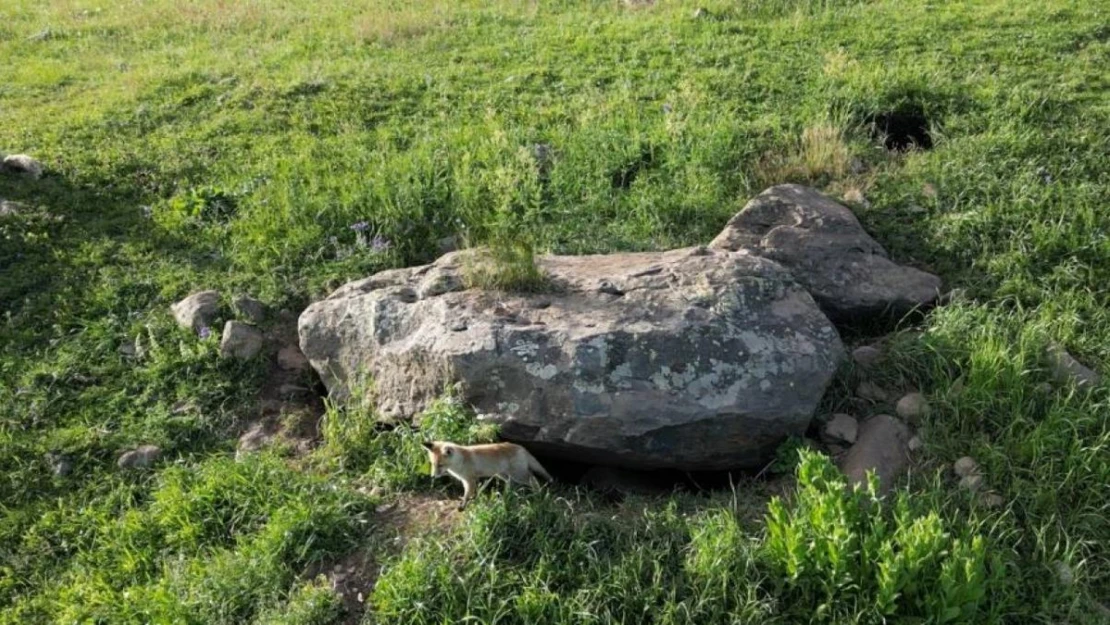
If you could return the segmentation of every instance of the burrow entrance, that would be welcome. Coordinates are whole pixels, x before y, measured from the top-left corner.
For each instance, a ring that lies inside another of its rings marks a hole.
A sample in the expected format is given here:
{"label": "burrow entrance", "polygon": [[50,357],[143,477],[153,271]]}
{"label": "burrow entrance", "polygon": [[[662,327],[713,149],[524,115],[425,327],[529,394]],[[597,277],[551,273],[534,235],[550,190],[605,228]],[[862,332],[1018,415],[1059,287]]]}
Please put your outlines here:
{"label": "burrow entrance", "polygon": [[876,113],[868,117],[867,121],[875,137],[883,141],[885,148],[891,151],[904,152],[913,149],[927,150],[933,148],[933,140],[929,129],[930,123],[922,108],[918,105],[908,105],[895,110]]}

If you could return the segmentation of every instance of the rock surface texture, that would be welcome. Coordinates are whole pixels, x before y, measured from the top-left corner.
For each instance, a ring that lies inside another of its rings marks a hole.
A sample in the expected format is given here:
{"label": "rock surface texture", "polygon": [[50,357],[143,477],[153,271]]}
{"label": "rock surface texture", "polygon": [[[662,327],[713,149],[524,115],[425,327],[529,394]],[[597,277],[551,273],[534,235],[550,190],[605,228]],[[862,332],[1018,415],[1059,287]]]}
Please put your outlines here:
{"label": "rock surface texture", "polygon": [[782,264],[791,269],[797,280],[806,287],[829,317],[837,322],[855,322],[881,315],[900,316],[917,307],[931,305],[939,295],[942,281],[934,275],[892,262],[884,248],[868,235],[850,210],[816,191],[800,185],[786,184],[767,189],[749,202],[710,244],[711,248],[734,250],[746,249]]}
{"label": "rock surface texture", "polygon": [[840,461],[840,467],[849,479],[851,484],[865,485],[868,471],[873,471],[878,479],[878,490],[883,493],[888,492],[909,464],[908,443],[912,435],[910,429],[902,422],[888,415],[876,415],[860,425],[857,441]]}
{"label": "rock surface texture", "polygon": [[[855,291],[872,295],[856,308],[843,304],[863,297],[836,298],[831,294],[837,274],[816,278],[799,262],[790,267],[764,254],[759,243],[777,229],[769,225],[747,250],[736,241],[743,226],[734,219],[718,240],[731,244],[648,253],[542,258],[537,261],[553,287],[548,293],[524,295],[465,289],[462,276],[474,250],[449,253],[430,265],[386,271],[348,284],[304,311],[299,320],[300,347],[333,396],[339,399],[371,388],[383,417],[411,419],[450,383],[458,383],[465,401],[501,424],[504,438],[580,461],[637,468],[700,470],[762,467],[787,435],[802,435],[845,352],[837,331],[805,285],[821,284],[827,300],[854,314],[903,307],[912,296],[928,302],[926,291],[893,293],[889,280],[905,279],[913,290],[927,280],[890,262],[873,241],[868,249],[883,262],[869,261],[856,248],[866,236],[846,209],[799,186],[773,187],[756,199],[788,197],[817,204],[806,215],[829,213],[839,221],[823,246],[821,230],[799,240],[831,258],[836,247],[854,259],[832,265],[851,270],[853,261],[867,268],[843,277]],[[870,291],[857,282],[879,279]],[[849,221],[859,232],[849,237]]]}

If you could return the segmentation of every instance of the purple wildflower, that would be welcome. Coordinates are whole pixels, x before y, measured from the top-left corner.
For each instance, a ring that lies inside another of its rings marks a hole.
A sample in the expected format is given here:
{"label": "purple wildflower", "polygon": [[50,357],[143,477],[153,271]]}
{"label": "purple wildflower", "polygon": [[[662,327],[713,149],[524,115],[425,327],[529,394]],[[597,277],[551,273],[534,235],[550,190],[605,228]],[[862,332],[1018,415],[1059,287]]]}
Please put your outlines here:
{"label": "purple wildflower", "polygon": [[375,252],[382,252],[390,248],[391,244],[389,240],[379,234],[380,235],[375,235],[370,244],[371,250]]}
{"label": "purple wildflower", "polygon": [[362,232],[366,231],[369,227],[369,223],[365,221],[359,221],[349,226],[350,229],[356,232]]}
{"label": "purple wildflower", "polygon": [[211,334],[211,329],[207,326],[201,326],[198,331],[198,334],[201,339],[207,339]]}

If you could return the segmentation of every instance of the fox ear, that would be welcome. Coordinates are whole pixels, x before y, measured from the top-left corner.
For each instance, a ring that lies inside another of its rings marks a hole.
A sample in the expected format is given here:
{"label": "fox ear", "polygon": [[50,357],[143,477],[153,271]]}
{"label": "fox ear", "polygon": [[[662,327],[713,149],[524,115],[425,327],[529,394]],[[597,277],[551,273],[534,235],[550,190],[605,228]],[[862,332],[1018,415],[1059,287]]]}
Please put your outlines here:
{"label": "fox ear", "polygon": [[431,442],[425,441],[421,443],[424,448],[430,451],[434,451],[434,444]]}

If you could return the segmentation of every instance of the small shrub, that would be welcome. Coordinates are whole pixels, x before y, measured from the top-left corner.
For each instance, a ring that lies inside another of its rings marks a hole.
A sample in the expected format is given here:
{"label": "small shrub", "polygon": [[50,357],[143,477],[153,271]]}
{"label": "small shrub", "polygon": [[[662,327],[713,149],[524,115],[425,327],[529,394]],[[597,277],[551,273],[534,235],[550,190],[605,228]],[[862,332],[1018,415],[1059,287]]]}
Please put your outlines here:
{"label": "small shrub", "polygon": [[534,246],[525,239],[519,239],[492,243],[489,247],[477,250],[463,261],[463,279],[465,287],[514,292],[541,292],[549,289],[550,285],[548,279],[536,263]]}
{"label": "small shrub", "polygon": [[895,497],[892,510],[887,510],[877,494],[875,477],[871,475],[867,486],[848,489],[844,478],[827,457],[804,449],[797,470],[798,490],[790,505],[775,497],[769,504],[761,560],[770,568],[777,587],[775,593],[786,606],[804,606],[813,619],[820,622],[880,622],[893,617],[923,618],[935,623],[975,622],[982,617],[988,591],[995,580],[989,576],[985,542],[978,536],[954,538],[935,513],[915,514],[904,496]]}

